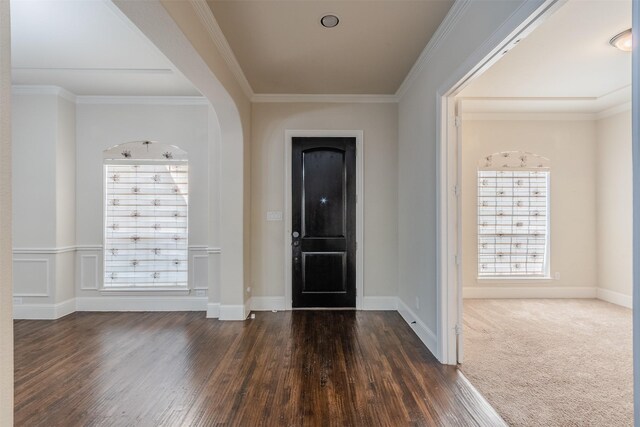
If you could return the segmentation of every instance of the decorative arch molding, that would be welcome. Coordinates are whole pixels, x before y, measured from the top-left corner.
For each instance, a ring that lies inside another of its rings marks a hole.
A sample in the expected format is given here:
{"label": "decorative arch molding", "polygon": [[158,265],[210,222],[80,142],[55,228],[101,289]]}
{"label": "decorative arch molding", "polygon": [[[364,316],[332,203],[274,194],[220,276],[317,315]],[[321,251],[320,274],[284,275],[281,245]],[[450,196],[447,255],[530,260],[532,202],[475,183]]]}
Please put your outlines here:
{"label": "decorative arch molding", "polygon": [[[192,44],[160,0],[137,1],[125,0],[113,0],[117,13],[123,13],[194,85],[210,102],[214,113],[210,115],[220,133],[214,138],[219,142],[220,156],[210,165],[218,171],[220,198],[218,205],[219,233],[209,245],[213,247],[220,247],[219,289],[210,289],[207,313],[207,317],[218,317],[222,320],[243,320],[249,315],[249,307],[246,303],[244,290],[245,284],[245,257],[244,196],[245,192],[244,161],[244,132],[238,104],[242,100],[234,100],[230,93],[235,89],[225,87],[214,72],[214,67],[207,63]],[[219,72],[224,74],[225,70]]]}
{"label": "decorative arch molding", "polygon": [[518,151],[505,151],[491,154],[480,159],[478,166],[478,170],[549,170],[551,165],[550,159],[530,152]]}
{"label": "decorative arch molding", "polygon": [[176,146],[158,142],[157,141],[135,141],[119,144],[111,147],[103,151],[103,158],[105,161],[128,160],[133,160],[173,162],[174,161],[179,162],[188,160],[188,155],[186,151]]}

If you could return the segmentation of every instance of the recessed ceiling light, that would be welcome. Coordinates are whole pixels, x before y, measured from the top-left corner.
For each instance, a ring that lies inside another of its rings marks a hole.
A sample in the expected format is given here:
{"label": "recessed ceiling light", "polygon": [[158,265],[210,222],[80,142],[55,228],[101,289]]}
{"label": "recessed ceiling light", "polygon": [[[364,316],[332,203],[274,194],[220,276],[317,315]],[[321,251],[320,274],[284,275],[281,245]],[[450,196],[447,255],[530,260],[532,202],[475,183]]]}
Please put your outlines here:
{"label": "recessed ceiling light", "polygon": [[620,50],[627,52],[632,52],[632,30],[628,29],[618,34],[612,38],[609,42],[612,46],[617,48]]}
{"label": "recessed ceiling light", "polygon": [[320,20],[321,25],[327,28],[332,28],[337,26],[339,22],[339,18],[335,15],[331,14],[328,14],[323,16]]}

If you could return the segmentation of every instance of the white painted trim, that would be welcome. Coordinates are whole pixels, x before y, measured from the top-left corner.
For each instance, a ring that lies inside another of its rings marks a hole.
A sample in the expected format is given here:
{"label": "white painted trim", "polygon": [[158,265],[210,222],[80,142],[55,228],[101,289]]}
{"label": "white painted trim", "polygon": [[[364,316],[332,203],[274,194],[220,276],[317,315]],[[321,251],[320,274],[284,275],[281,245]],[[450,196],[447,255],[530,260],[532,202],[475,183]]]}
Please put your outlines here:
{"label": "white painted trim", "polygon": [[219,320],[227,320],[231,321],[236,320],[245,320],[248,314],[245,309],[245,305],[229,305],[219,304]]}
{"label": "white painted trim", "polygon": [[76,95],[72,93],[61,87],[52,85],[12,85],[12,95],[54,95],[75,103],[77,99]]}
{"label": "white painted trim", "polygon": [[247,301],[246,299],[244,306],[243,305],[244,319],[248,319],[251,312],[252,298],[250,297]]}
{"label": "white painted trim", "polygon": [[628,308],[633,308],[633,299],[631,295],[627,295],[617,292],[602,288],[597,288],[597,298],[604,301],[608,302]]}
{"label": "white painted trim", "polygon": [[[633,51],[632,56],[632,154],[633,169],[633,256],[633,299],[637,302],[640,298],[640,0],[633,0],[632,5]],[[636,306],[633,311],[633,354],[634,402],[635,426],[640,425],[640,310]]]}
{"label": "white painted trim", "polygon": [[220,316],[220,304],[218,303],[208,303],[207,305],[206,318],[213,318],[218,319]]}
{"label": "white painted trim", "polygon": [[567,0],[532,0],[521,3],[507,19],[453,72],[437,92],[438,101],[436,105],[436,133],[437,185],[436,190],[437,208],[437,227],[436,252],[437,312],[438,350],[436,356],[440,362],[452,365],[458,363],[458,356],[463,354],[462,341],[456,332],[460,330],[462,314],[462,294],[459,267],[455,261],[460,249],[460,228],[462,222],[458,220],[461,214],[458,200],[452,193],[459,181],[460,173],[459,168],[460,156],[458,148],[459,140],[455,125],[455,96],[476,77],[500,59],[501,53],[514,47],[519,39],[530,33]]}
{"label": "white painted trim", "polygon": [[600,112],[596,114],[596,119],[601,119],[609,117],[618,114],[632,110],[632,102],[627,102],[610,108]]}
{"label": "white painted trim", "polygon": [[101,251],[103,250],[103,246],[101,245],[78,245],[75,247],[76,251]]}
{"label": "white painted trim", "polygon": [[209,105],[208,101],[205,97],[199,96],[76,96],[76,103],[83,105],[205,105]]}
{"label": "white painted trim", "polygon": [[363,305],[362,310],[377,311],[398,311],[398,298],[394,296],[365,296],[363,299]]}
{"label": "white painted trim", "polygon": [[599,114],[589,113],[494,113],[489,112],[485,113],[467,113],[463,114],[463,120],[466,121],[592,121],[599,118]]}
{"label": "white painted trim", "polygon": [[403,318],[409,325],[431,353],[437,357],[438,340],[433,331],[425,325],[402,300],[401,298],[398,298],[398,311]]}
{"label": "white painted trim", "polygon": [[362,301],[364,293],[364,176],[364,132],[360,130],[294,130],[286,129],[284,143],[284,191],[285,199],[283,216],[285,221],[284,234],[284,249],[285,295],[285,309],[292,310],[292,264],[291,260],[292,254],[291,244],[292,222],[292,191],[291,186],[292,172],[291,168],[292,142],[292,137],[355,137],[356,141],[356,239],[357,243],[356,260],[356,310],[362,309]]}
{"label": "white painted trim", "polygon": [[16,319],[44,320],[55,320],[75,312],[76,304],[75,298],[74,298],[55,304],[18,304],[13,306],[13,318]]}
{"label": "white painted trim", "polygon": [[14,248],[13,251],[14,254],[57,254],[69,252],[72,252],[76,250],[76,246],[66,246],[68,247],[48,248]]}
{"label": "white painted trim", "polygon": [[285,297],[283,296],[270,297],[260,296],[253,296],[251,299],[251,311],[270,311],[274,310],[278,311],[282,311],[286,310],[285,303]]}
{"label": "white painted trim", "polygon": [[228,42],[216,20],[206,0],[189,0],[198,17],[214,43],[218,49],[221,55],[247,98],[251,99],[253,95],[253,90],[238,62]]}
{"label": "white painted trim", "polygon": [[[41,248],[13,248],[13,254],[57,254],[76,251],[103,251],[103,245],[77,245],[75,246]],[[215,247],[210,247],[203,245],[188,246],[188,251],[205,251],[208,253],[221,253],[221,248]]]}
{"label": "white painted trim", "polygon": [[256,103],[397,103],[399,98],[395,95],[390,95],[382,94],[378,95],[372,94],[254,94],[251,98],[251,102]]}
{"label": "white painted trim", "polygon": [[[13,263],[19,262],[44,263],[46,270],[46,284],[45,282],[46,292],[44,293],[13,293],[13,297],[49,297],[51,294],[51,272],[49,260],[48,258],[27,259],[13,258]],[[14,274],[14,281],[15,279],[15,272]]]}
{"label": "white painted trim", "polygon": [[55,318],[57,319],[73,313],[76,311],[76,298],[72,298],[57,304],[55,304]]}
{"label": "white painted trim", "polygon": [[468,299],[509,299],[550,298],[596,298],[597,294],[597,287],[568,287],[570,286],[558,287],[545,286],[537,287],[529,287],[525,286],[517,287],[491,287],[476,286],[472,287],[463,287],[463,298]]}
{"label": "white painted trim", "polygon": [[100,297],[76,297],[76,311],[129,311],[133,312],[148,311],[207,311],[208,297],[173,296],[102,296]]}
{"label": "white painted trim", "polygon": [[425,66],[431,61],[433,54],[450,32],[471,2],[470,0],[459,0],[454,2],[451,8],[437,29],[403,81],[396,92],[396,96],[398,99],[402,98]]}

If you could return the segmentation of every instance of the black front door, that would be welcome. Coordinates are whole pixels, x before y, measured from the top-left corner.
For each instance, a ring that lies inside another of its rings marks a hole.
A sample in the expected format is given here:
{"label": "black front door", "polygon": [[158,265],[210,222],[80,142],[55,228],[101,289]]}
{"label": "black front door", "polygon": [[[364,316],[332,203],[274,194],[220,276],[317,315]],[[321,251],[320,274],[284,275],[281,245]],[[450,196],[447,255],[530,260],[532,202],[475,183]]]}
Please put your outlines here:
{"label": "black front door", "polygon": [[355,284],[356,226],[355,138],[293,137],[292,144],[292,303],[292,308],[333,307],[355,308],[356,294]]}

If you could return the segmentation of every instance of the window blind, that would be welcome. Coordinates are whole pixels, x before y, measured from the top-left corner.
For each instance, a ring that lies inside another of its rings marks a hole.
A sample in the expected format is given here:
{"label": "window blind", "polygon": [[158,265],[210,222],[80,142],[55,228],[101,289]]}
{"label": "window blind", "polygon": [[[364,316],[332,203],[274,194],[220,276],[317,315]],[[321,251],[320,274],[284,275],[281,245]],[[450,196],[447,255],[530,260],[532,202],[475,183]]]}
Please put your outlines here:
{"label": "window blind", "polygon": [[105,164],[106,195],[105,212],[105,267],[104,288],[124,287],[129,288],[186,287],[188,278],[188,167],[186,163],[161,164],[149,162],[138,164]]}
{"label": "window blind", "polygon": [[479,170],[478,178],[478,277],[543,277],[548,275],[548,212],[549,172],[545,170]]}

